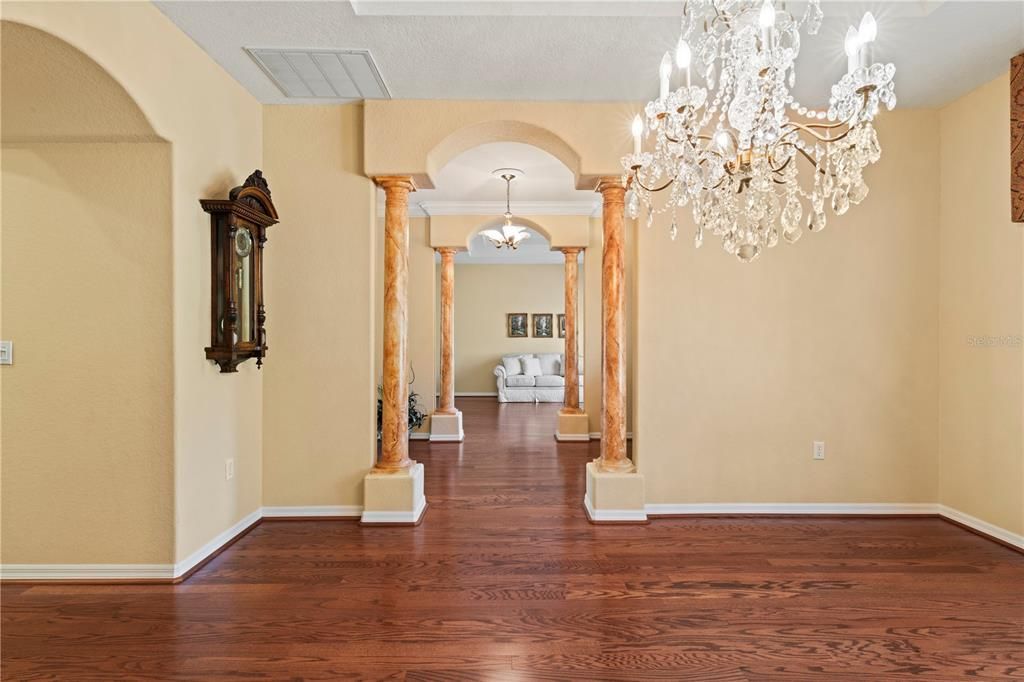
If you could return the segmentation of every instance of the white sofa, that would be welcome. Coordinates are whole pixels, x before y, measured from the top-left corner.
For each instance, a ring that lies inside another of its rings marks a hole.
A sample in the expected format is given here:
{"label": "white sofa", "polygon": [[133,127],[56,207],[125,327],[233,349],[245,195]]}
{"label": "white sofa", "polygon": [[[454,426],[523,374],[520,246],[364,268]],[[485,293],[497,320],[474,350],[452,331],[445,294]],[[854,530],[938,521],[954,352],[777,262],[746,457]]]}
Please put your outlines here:
{"label": "white sofa", "polygon": [[[563,374],[564,355],[556,353],[545,354],[514,354],[502,356],[502,362],[494,370],[497,380],[497,391],[498,401],[502,403],[515,402],[563,402],[565,381]],[[539,361],[541,374],[535,376],[523,374],[523,358],[535,358]],[[583,376],[579,376],[580,400],[582,405],[583,389]]]}

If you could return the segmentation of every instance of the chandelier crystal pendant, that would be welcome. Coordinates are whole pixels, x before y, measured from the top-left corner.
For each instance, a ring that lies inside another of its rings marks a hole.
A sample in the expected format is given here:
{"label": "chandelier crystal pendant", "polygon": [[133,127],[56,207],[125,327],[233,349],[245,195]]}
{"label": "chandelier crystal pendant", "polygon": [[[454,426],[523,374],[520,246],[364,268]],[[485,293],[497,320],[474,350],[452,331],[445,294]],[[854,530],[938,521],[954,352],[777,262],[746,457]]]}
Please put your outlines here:
{"label": "chandelier crystal pendant", "polygon": [[511,250],[516,250],[521,242],[530,237],[530,233],[523,227],[512,225],[512,214],[510,210],[510,185],[513,180],[524,174],[523,170],[511,168],[501,168],[491,172],[506,181],[506,210],[504,214],[504,223],[500,230],[492,229],[483,230],[481,234],[490,241],[499,249],[507,247]]}
{"label": "chandelier crystal pendant", "polygon": [[[684,5],[681,34],[674,59],[681,85],[672,91],[673,59],[667,52],[660,65],[660,93],[632,123],[634,151],[623,159],[627,214],[635,219],[644,205],[648,227],[656,214],[672,213],[670,237],[677,238],[676,210],[689,204],[697,227],[694,242],[699,248],[706,232],[718,236],[727,252],[748,263],[783,239],[794,244],[806,230],[816,233],[826,226],[826,206],[839,216],[868,196],[862,170],[879,160],[881,152],[873,121],[882,105],[891,110],[895,105],[893,64],[871,63],[871,50],[878,28],[870,12],[846,34],[847,73],[832,87],[828,108],[817,112],[798,102],[789,91],[795,84],[795,62],[801,46],[801,31],[816,35],[823,16],[819,0],[810,0],[799,19],[769,0],[687,0]],[[813,173],[813,180],[798,181],[801,167]],[[706,87],[691,84],[694,74],[702,78]],[[653,138],[650,151],[643,151],[644,138]],[[655,206],[655,194],[665,198]]]}

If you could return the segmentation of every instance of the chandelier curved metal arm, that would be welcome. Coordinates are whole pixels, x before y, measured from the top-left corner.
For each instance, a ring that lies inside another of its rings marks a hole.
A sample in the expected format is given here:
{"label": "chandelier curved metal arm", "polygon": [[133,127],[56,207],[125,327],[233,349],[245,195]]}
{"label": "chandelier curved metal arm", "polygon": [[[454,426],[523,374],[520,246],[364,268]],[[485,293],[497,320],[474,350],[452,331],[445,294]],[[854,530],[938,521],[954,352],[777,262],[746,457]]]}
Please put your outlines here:
{"label": "chandelier curved metal arm", "polygon": [[[816,111],[798,103],[791,93],[802,31],[816,35],[823,16],[819,0],[810,0],[801,18],[775,7],[773,0],[685,0],[675,64],[679,86],[670,90],[673,68],[671,55],[666,53],[660,67],[660,93],[633,122],[634,152],[623,158],[627,213],[635,219],[645,205],[649,226],[657,214],[672,212],[671,237],[677,234],[676,210],[690,204],[696,225],[695,246],[701,246],[705,229],[720,237],[725,250],[747,263],[778,243],[780,236],[791,244],[802,236],[806,203],[806,229],[817,232],[826,225],[825,206],[827,201],[839,216],[868,195],[863,168],[878,161],[881,152],[873,122],[881,107],[894,108],[893,64],[870,63],[870,51],[878,30],[872,14],[866,14],[857,28],[850,27],[845,43],[849,69],[831,89],[828,109]],[[809,162],[815,171],[809,188],[801,186],[797,158]],[[692,84],[694,72],[704,80],[704,87]],[[666,199],[655,206],[654,196],[663,193]],[[645,139],[653,143],[650,151],[643,150]]]}
{"label": "chandelier curved metal arm", "polygon": [[500,231],[495,229],[482,230],[481,234],[490,241],[497,249],[506,248],[517,251],[520,243],[530,237],[530,233],[523,227],[512,224],[512,214],[510,208],[510,190],[511,182],[519,176],[523,174],[522,170],[510,168],[503,168],[493,171],[493,175],[499,175],[506,183],[506,210],[503,215],[504,221]]}

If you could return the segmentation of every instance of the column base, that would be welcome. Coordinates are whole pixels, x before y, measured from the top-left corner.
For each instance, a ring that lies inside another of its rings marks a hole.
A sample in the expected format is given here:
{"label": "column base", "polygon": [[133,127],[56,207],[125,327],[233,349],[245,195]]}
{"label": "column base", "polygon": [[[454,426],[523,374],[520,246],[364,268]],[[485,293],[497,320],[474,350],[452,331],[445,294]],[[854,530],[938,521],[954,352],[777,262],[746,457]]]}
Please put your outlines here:
{"label": "column base", "polygon": [[589,419],[587,413],[576,411],[578,412],[560,412],[558,416],[558,423],[555,435],[556,440],[560,442],[590,441],[589,426]]}
{"label": "column base", "polygon": [[431,416],[430,442],[462,442],[464,439],[462,412],[457,410],[451,413],[434,412]]}
{"label": "column base", "polygon": [[612,473],[600,471],[596,462],[592,461],[586,465],[586,495],[584,499],[584,506],[590,523],[634,523],[643,524],[648,523],[645,506],[644,477],[638,473]]}
{"label": "column base", "polygon": [[424,467],[422,463],[416,463],[412,467],[392,473],[381,473],[372,471],[364,477],[364,508],[361,518],[361,525],[419,525],[427,505],[424,493]]}

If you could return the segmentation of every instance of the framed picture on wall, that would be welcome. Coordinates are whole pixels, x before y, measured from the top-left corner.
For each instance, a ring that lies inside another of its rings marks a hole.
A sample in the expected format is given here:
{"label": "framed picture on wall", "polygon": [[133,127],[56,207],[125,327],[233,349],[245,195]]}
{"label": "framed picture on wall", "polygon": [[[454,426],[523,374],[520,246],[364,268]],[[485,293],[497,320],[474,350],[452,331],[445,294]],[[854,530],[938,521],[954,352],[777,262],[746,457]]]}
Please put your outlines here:
{"label": "framed picture on wall", "polygon": [[528,317],[527,313],[507,313],[507,337],[522,338],[528,337]]}
{"label": "framed picture on wall", "polygon": [[557,314],[558,328],[558,338],[565,338],[566,334],[565,318],[565,314]]}
{"label": "framed picture on wall", "polygon": [[544,314],[533,314],[532,318],[533,324],[533,336],[537,338],[553,338],[553,315],[549,313]]}

